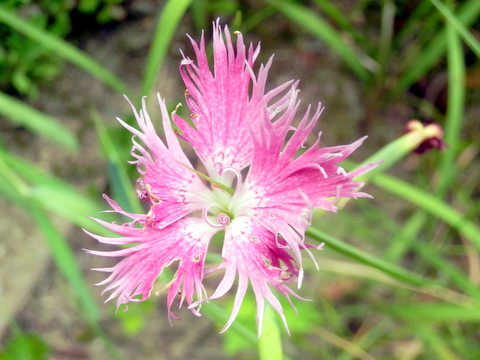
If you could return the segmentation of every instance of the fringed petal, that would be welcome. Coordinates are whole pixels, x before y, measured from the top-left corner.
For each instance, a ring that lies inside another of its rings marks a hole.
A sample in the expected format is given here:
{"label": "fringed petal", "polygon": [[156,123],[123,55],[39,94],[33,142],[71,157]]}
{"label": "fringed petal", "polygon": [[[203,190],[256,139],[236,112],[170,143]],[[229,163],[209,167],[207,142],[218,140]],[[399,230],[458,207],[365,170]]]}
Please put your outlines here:
{"label": "fringed petal", "polygon": [[[103,292],[112,291],[106,302],[117,297],[117,308],[124,304],[146,300],[150,295],[155,280],[164,270],[175,262],[178,262],[178,267],[172,280],[166,287],[168,291],[167,301],[169,316],[177,318],[171,311],[171,307],[175,299],[179,296],[180,307],[184,299],[189,306],[195,300],[202,300],[204,291],[202,283],[204,272],[204,261],[210,239],[217,230],[210,227],[197,218],[185,218],[170,226],[160,229],[151,227],[137,228],[128,228],[128,235],[112,239],[112,241],[105,241],[104,237],[92,234],[93,237],[102,242],[117,244],[127,244],[138,243],[135,246],[119,250],[106,252],[102,251],[85,250],[90,254],[109,257],[124,257],[114,267],[95,269],[99,271],[111,273],[108,278],[98,284],[106,287]],[[197,315],[197,310],[191,310]],[[120,234],[125,235],[120,230]]]}

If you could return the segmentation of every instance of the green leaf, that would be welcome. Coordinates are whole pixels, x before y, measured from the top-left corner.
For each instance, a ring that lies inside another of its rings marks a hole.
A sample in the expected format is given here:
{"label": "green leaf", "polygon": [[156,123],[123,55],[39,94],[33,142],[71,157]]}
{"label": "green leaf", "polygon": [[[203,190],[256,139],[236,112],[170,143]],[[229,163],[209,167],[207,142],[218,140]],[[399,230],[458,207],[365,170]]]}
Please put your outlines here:
{"label": "green leaf", "polygon": [[0,112],[11,121],[24,127],[34,132],[39,135],[57,143],[71,150],[75,150],[79,147],[77,139],[72,133],[72,132],[55,119],[27,105],[27,104],[17,100],[1,92],[0,93]]}
{"label": "green leaf", "polygon": [[444,151],[441,158],[440,177],[441,181],[436,193],[441,196],[453,182],[456,174],[458,174],[456,166],[456,158],[459,152],[461,135],[462,124],[464,116],[466,86],[465,61],[463,47],[457,33],[452,25],[447,25],[446,33],[447,37],[448,81],[448,104],[446,118],[446,123],[444,129],[445,136],[444,139],[448,146]]}
{"label": "green leaf", "polygon": [[[447,48],[446,34],[446,30],[442,28],[433,39],[429,39],[427,44],[423,45],[421,54],[420,54],[413,59],[414,63],[409,64],[409,68],[404,71],[404,75],[399,80],[395,90],[397,93],[403,91],[408,88],[428,72],[438,61],[444,54]],[[469,26],[477,19],[480,12],[480,1],[476,0],[471,0],[469,1],[463,1],[456,12],[456,17],[460,23],[467,27]]]}
{"label": "green leaf", "polygon": [[429,0],[442,14],[446,19],[460,35],[463,39],[477,56],[480,57],[480,44],[477,40],[468,30],[456,16],[443,4],[437,0]]}
{"label": "green leaf", "polygon": [[179,23],[182,17],[185,13],[192,0],[168,0],[163,9],[158,21],[155,33],[148,56],[146,66],[143,74],[141,90],[141,95],[149,95],[158,77],[159,72],[162,66],[167,52]]}
{"label": "green leaf", "polygon": [[119,154],[117,146],[109,133],[96,109],[91,109],[90,114],[93,120],[103,149],[109,162],[109,179],[114,193],[117,197],[117,200],[127,212],[142,213],[142,209],[124,165],[124,162]]}
{"label": "green leaf", "polygon": [[309,9],[305,7],[289,1],[277,0],[270,0],[269,2],[276,7],[283,15],[302,28],[324,42],[340,55],[345,62],[362,81],[368,81],[372,75],[365,65],[360,60],[361,56],[345,42],[340,33],[331,27],[326,21]]}
{"label": "green leaf", "polygon": [[464,215],[431,194],[416,187],[393,177],[382,174],[378,174],[371,179],[373,183],[402,198],[444,221],[454,228],[460,233],[470,240],[480,249],[480,228],[470,220],[466,219]]}
{"label": "green leaf", "polygon": [[476,322],[474,323],[480,322],[480,304],[478,303],[470,304],[461,306],[456,304],[446,303],[427,303],[425,304],[406,304],[387,306],[382,306],[383,309],[391,313],[395,316],[410,320],[414,320],[417,322],[448,322],[453,321]]}
{"label": "green leaf", "polygon": [[62,180],[42,171],[26,160],[1,151],[0,153],[1,165],[6,164],[10,168],[0,167],[0,179],[3,184],[10,184],[12,189],[15,189],[19,197],[10,194],[10,200],[15,201],[22,201],[22,198],[33,202],[45,209],[47,209],[72,222],[78,226],[101,234],[109,234],[107,230],[86,216],[97,214],[104,209],[96,202],[90,199],[73,187]]}
{"label": "green leaf", "polygon": [[79,266],[72,250],[65,238],[60,233],[55,225],[51,221],[43,210],[37,206],[29,204],[28,208],[36,223],[50,247],[51,253],[58,268],[64,275],[75,292],[79,302],[84,310],[89,323],[96,323],[99,319],[99,311],[96,302],[91,295]]}

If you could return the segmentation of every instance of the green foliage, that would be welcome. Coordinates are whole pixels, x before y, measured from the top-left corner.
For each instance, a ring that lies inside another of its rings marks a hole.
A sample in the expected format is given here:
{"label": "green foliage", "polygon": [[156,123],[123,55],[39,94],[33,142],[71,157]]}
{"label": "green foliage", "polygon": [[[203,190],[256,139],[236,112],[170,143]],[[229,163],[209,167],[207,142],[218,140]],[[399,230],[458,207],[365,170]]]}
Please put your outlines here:
{"label": "green foliage", "polygon": [[[62,71],[64,62],[61,58],[37,41],[28,37],[0,21],[0,37],[2,41],[0,45],[0,91],[15,92],[33,99],[37,97],[39,85],[51,81]],[[47,0],[38,1],[26,0],[8,0],[2,2],[0,10],[10,12],[17,15],[26,22],[37,29],[44,31],[57,38],[62,39],[66,38],[71,31],[71,14],[74,10],[95,16],[100,23],[106,23],[118,19],[119,4],[123,0],[83,0],[77,3],[71,0],[67,1]]]}
{"label": "green foliage", "polygon": [[39,336],[35,334],[20,334],[9,340],[0,352],[0,360],[45,360],[49,359],[50,348],[46,342]]}
{"label": "green foliage", "polygon": [[155,304],[151,298],[141,303],[136,306],[132,306],[128,311],[117,311],[115,307],[111,305],[111,316],[116,316],[120,323],[124,332],[130,336],[137,336],[141,334],[141,332],[145,330],[145,328],[152,316],[154,316]]}
{"label": "green foliage", "polygon": [[[33,98],[37,95],[39,83],[53,79],[61,70],[62,61],[57,57],[51,55],[48,51],[33,41],[24,37],[4,24],[0,23],[0,36],[2,40],[0,47],[0,84],[2,84],[2,90],[14,89],[19,93]],[[3,7],[8,10],[21,12],[33,26],[43,29],[58,37],[64,37],[70,32],[70,25],[67,13],[70,11],[69,2],[47,1],[41,5],[32,1],[7,0]]]}
{"label": "green foliage", "polygon": [[27,104],[0,92],[0,113],[9,119],[9,120],[22,126],[37,134],[55,142],[70,150],[76,150],[78,147],[78,141],[75,136],[58,121],[52,118],[47,114],[38,111],[31,107]]}
{"label": "green foliage", "polygon": [[99,24],[105,24],[109,22],[114,21],[120,20],[123,16],[124,11],[120,5],[125,0],[80,0],[77,5],[77,9],[80,13],[89,14],[95,15],[95,18]]}

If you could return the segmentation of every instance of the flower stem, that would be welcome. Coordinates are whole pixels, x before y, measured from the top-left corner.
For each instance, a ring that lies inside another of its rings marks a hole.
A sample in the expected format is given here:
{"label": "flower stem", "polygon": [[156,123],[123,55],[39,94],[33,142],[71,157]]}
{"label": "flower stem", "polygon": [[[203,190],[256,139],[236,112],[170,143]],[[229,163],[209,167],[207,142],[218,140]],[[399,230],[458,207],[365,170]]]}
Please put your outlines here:
{"label": "flower stem", "polygon": [[261,360],[283,360],[283,354],[281,336],[278,326],[275,319],[273,310],[270,305],[267,304],[266,306],[263,323],[263,330],[261,334],[258,342],[259,358]]}

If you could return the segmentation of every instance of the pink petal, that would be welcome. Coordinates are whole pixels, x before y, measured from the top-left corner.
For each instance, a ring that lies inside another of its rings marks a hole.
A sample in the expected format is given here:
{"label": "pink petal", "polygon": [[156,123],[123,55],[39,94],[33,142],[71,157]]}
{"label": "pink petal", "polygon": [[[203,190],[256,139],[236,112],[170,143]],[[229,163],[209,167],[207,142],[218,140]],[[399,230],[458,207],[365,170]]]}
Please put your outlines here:
{"label": "pink petal", "polygon": [[299,297],[284,283],[296,281],[299,271],[296,262],[290,254],[283,247],[278,247],[275,235],[254,221],[246,217],[237,217],[225,231],[225,239],[222,254],[224,261],[218,268],[225,268],[225,275],[214,293],[204,301],[221,297],[232,288],[236,276],[238,273],[238,284],[232,313],[222,332],[226,330],[236,318],[247,289],[249,281],[252,286],[257,302],[257,318],[259,334],[261,333],[265,298],[279,314],[286,327],[286,322],[281,304],[272,292],[271,287],[288,298],[290,294]]}
{"label": "pink petal", "polygon": [[[97,285],[107,285],[103,292],[112,291],[107,301],[117,297],[117,308],[131,301],[134,302],[143,301],[149,297],[155,280],[162,271],[178,260],[178,267],[172,280],[165,288],[169,288],[167,301],[169,316],[176,317],[170,310],[175,298],[179,296],[180,306],[185,299],[189,306],[195,298],[201,301],[204,291],[202,283],[204,272],[204,261],[209,241],[217,230],[205,224],[201,219],[193,218],[185,218],[167,227],[160,229],[150,227],[140,228],[128,228],[128,236],[116,238],[109,243],[124,244],[138,243],[135,246],[115,251],[108,252],[87,250],[89,254],[111,257],[125,257],[112,268],[102,268],[97,270],[111,273],[109,277]],[[102,242],[107,242],[104,237],[92,234],[94,238]],[[196,310],[191,310],[197,314]]]}
{"label": "pink petal", "polygon": [[264,118],[270,119],[267,102],[284,90],[291,82],[283,85],[265,94],[265,87],[270,61],[264,66],[262,65],[257,76],[252,69],[259,50],[259,45],[255,50],[251,44],[247,51],[241,33],[236,33],[237,39],[235,46],[227,26],[223,32],[218,22],[213,25],[213,70],[209,66],[203,36],[199,44],[192,40],[196,60],[195,62],[185,57],[180,67],[180,72],[187,88],[186,101],[192,113],[190,120],[194,123],[194,127],[178,116],[174,116],[174,121],[181,131],[181,136],[193,147],[206,168],[208,175],[230,187],[231,177],[222,177],[224,169],[231,168],[240,171],[250,164],[253,156],[253,144],[248,127],[255,125]]}
{"label": "pink petal", "polygon": [[142,109],[138,112],[131,103],[130,103],[140,129],[138,130],[120,120],[118,120],[144,144],[142,145],[135,141],[132,153],[136,160],[132,162],[137,165],[138,170],[144,177],[141,183],[143,192],[147,194],[145,198],[149,200],[151,207],[149,218],[156,226],[161,228],[169,225],[192,212],[203,209],[206,203],[205,198],[201,196],[209,190],[199,177],[184,166],[193,167],[181,147],[171,125],[164,100],[158,97],[162,118],[162,123],[167,145],[157,135],[146,108],[145,97],[142,101]]}

